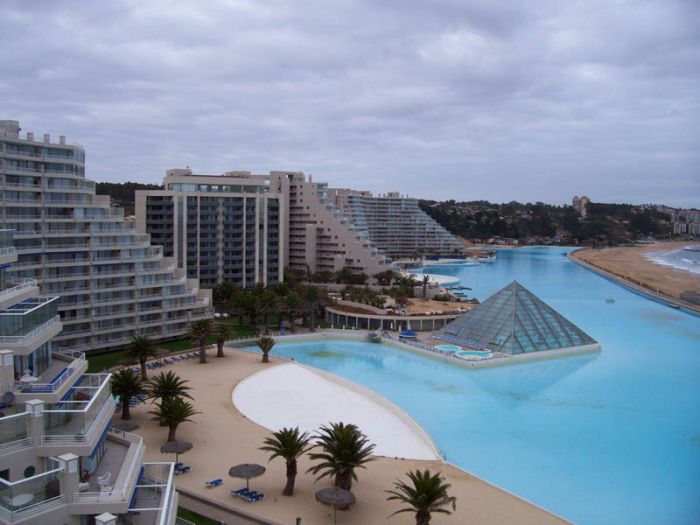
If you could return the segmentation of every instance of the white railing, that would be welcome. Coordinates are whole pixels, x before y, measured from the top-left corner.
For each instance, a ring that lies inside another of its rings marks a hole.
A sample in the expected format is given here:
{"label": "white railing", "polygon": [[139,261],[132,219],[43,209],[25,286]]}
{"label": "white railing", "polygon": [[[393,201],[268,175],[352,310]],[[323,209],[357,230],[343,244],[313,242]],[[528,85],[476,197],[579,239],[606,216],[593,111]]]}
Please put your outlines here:
{"label": "white railing", "polygon": [[85,353],[73,352],[72,353],[75,357],[70,356],[66,353],[62,353],[63,356],[73,359],[59,374],[51,383],[37,383],[20,388],[22,393],[53,393],[70,378],[73,374],[85,361]]}
{"label": "white railing", "polygon": [[[81,434],[62,434],[42,435],[41,441],[42,445],[57,445],[78,444],[87,442],[89,437],[97,426],[105,417],[105,413],[110,412],[110,416],[116,406],[114,400],[111,396],[106,399],[104,404],[87,429]],[[109,385],[107,380],[103,386],[98,389],[98,393],[93,397],[84,409],[80,410],[48,410],[44,412],[46,414],[50,412],[59,412],[72,413],[81,412],[86,414],[91,406],[94,400],[98,398],[104,385]]]}
{"label": "white railing", "polygon": [[7,255],[11,255],[16,253],[15,247],[13,246],[9,246],[11,247],[4,247],[0,248],[0,256]]}
{"label": "white railing", "polygon": [[30,341],[60,322],[60,316],[57,315],[27,334],[22,336],[0,336],[0,343],[11,344],[22,344]]}
{"label": "white railing", "polygon": [[14,294],[20,290],[33,286],[37,286],[37,279],[15,279],[14,282],[15,285],[10,288],[4,290],[0,292],[0,300],[4,297],[9,295]]}

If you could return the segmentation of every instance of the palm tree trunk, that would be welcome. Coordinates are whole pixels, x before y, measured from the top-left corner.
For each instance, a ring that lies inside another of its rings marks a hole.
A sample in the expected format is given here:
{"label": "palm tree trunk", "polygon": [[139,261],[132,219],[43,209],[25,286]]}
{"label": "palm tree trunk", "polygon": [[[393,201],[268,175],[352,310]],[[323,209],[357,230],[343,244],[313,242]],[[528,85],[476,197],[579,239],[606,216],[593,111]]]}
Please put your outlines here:
{"label": "palm tree trunk", "polygon": [[315,306],[314,306],[310,313],[310,332],[314,332],[316,328],[316,311]]}
{"label": "palm tree trunk", "polygon": [[352,477],[350,472],[338,472],[335,477],[335,486],[347,490],[351,490],[352,484]]}
{"label": "palm tree trunk", "polygon": [[216,356],[218,358],[220,358],[224,357],[223,346],[224,348],[224,343],[222,340],[221,342],[217,342],[217,346],[218,348]]}
{"label": "palm tree trunk", "polygon": [[121,419],[124,420],[129,420],[131,419],[130,410],[130,398],[125,396],[121,398],[122,404],[122,412]]}
{"label": "palm tree trunk", "polygon": [[141,376],[143,381],[147,381],[148,379],[147,375],[146,360],[145,358],[141,358],[139,359],[141,370]]}
{"label": "palm tree trunk", "polygon": [[199,352],[199,362],[200,364],[207,363],[206,351],[206,347],[204,344],[200,343]]}
{"label": "palm tree trunk", "polygon": [[176,435],[177,425],[170,425],[169,427],[169,431],[167,440],[168,442],[172,442],[176,441]]}
{"label": "palm tree trunk", "polygon": [[286,485],[283,491],[283,495],[288,496],[292,496],[294,491],[295,480],[297,473],[297,463],[295,459],[287,461],[286,467],[286,471],[287,479]]}
{"label": "palm tree trunk", "polygon": [[268,363],[269,361],[268,352],[263,352],[262,361],[264,363]]}
{"label": "palm tree trunk", "polygon": [[417,512],[416,513],[416,525],[430,525],[431,515],[429,512],[425,511],[419,511]]}

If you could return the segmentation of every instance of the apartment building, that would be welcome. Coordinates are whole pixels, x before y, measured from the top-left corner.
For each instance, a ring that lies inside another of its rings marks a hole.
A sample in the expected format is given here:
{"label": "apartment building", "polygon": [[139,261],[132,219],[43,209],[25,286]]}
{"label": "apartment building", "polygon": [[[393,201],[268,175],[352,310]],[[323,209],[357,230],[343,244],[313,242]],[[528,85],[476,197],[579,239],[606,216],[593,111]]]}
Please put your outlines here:
{"label": "apartment building", "polygon": [[161,246],[152,246],[148,235],[136,232],[133,221],[124,221],[123,210],[110,207],[110,197],[95,195],[95,182],[85,178],[85,152],[81,146],[67,144],[64,136],[54,143],[48,134],[39,140],[31,132],[20,138],[19,121],[0,121],[0,219],[6,228],[13,229],[18,259],[10,271],[12,278],[36,280],[43,294],[59,297],[58,308],[64,329],[53,341],[58,348],[80,351],[92,351],[127,344],[135,334],[145,335],[155,340],[181,337],[193,320],[211,317],[211,291],[200,289],[196,279],[189,279],[169,258],[164,258]]}
{"label": "apartment building", "polygon": [[110,374],[86,374],[87,364],[84,352],[57,352],[52,346],[52,339],[63,328],[57,312],[58,297],[40,297],[36,279],[9,278],[11,266],[17,262],[18,256],[12,241],[12,231],[0,230],[0,413],[0,524],[43,525],[51,523],[70,525],[130,523],[142,525],[171,525],[175,523],[178,500],[173,481],[173,463],[143,463],[144,449],[142,437],[110,428],[115,407],[110,388]]}
{"label": "apartment building", "polygon": [[259,283],[270,285],[282,281],[284,276],[286,217],[286,204],[281,194],[271,189],[269,177],[253,175],[249,172],[229,172],[220,176],[196,175],[189,169],[173,169],[166,172],[162,190],[137,190],[135,199],[136,225],[138,231],[150,234],[151,243],[162,246],[165,257],[173,258],[178,269],[190,279],[197,279],[203,288],[212,288],[225,281],[232,281],[242,287],[249,287]]}
{"label": "apartment building", "polygon": [[354,271],[372,275],[391,268],[391,261],[372,241],[366,231],[356,228],[332,200],[329,196],[327,183],[320,183],[307,180],[302,172],[288,172],[274,171],[269,174],[271,188],[282,195],[288,204],[288,214],[287,229],[288,249],[286,255],[286,265],[290,268],[309,272],[328,271],[336,271],[347,266]]}
{"label": "apartment building", "polygon": [[372,243],[390,257],[395,258],[410,257],[416,254],[452,255],[464,253],[464,247],[462,243],[420,208],[417,199],[391,192],[384,195],[374,196],[369,192],[346,189],[331,189],[327,191],[330,199],[352,223],[356,230],[365,232]]}

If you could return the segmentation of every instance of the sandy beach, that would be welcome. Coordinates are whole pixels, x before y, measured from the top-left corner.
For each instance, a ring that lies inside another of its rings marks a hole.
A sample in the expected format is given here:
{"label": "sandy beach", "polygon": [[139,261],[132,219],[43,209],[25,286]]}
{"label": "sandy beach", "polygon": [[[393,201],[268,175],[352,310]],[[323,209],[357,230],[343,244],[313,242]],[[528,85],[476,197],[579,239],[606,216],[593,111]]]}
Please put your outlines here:
{"label": "sandy beach", "polygon": [[[302,517],[304,525],[324,525],[333,522],[332,509],[321,505],[313,499],[316,491],[331,485],[327,479],[315,482],[313,477],[305,472],[310,464],[306,457],[301,458],[294,497],[281,496],[285,480],[284,462],[278,459],[269,463],[266,454],[258,449],[270,431],[238,412],[232,401],[232,394],[238,384],[255,373],[286,363],[271,356],[270,364],[261,363],[259,355],[227,348],[225,358],[214,358],[215,349],[209,349],[209,363],[200,365],[196,360],[180,362],[166,367],[189,381],[199,414],[194,417],[194,423],[183,423],[177,432],[178,440],[191,441],[195,448],[180,456],[180,461],[192,466],[192,471],[176,478],[177,486],[228,506],[240,509],[278,523],[293,523],[296,516]],[[350,510],[338,514],[338,523],[365,525],[380,523],[407,525],[416,522],[411,514],[403,513],[386,520],[398,507],[396,503],[386,501],[385,490],[392,488],[392,482],[412,469],[428,469],[441,472],[452,486],[449,493],[457,498],[457,511],[451,515],[434,515],[432,524],[561,524],[565,521],[527,502],[440,460],[414,460],[380,457],[358,472],[359,481],[352,486],[358,502]],[[147,446],[146,461],[174,461],[174,456],[159,453],[168,431],[150,420],[149,405],[141,405],[133,409],[133,420],[142,426],[137,432],[143,436]],[[247,462],[259,463],[268,467],[265,476],[251,480],[251,488],[266,493],[266,498],[261,502],[249,504],[230,495],[229,490],[244,486],[244,481],[230,478],[227,474],[232,465]],[[224,479],[223,487],[205,489],[205,482],[217,478]],[[271,393],[262,406],[276,404],[276,396]],[[258,392],[264,400],[267,392]]]}
{"label": "sandy beach", "polygon": [[575,252],[572,256],[618,277],[651,291],[675,300],[680,300],[680,294],[685,291],[692,291],[700,293],[700,276],[687,272],[679,271],[669,267],[656,264],[647,258],[649,254],[674,251],[689,245],[700,246],[700,243],[685,242],[678,242],[662,243],[651,245],[602,249],[586,249]]}

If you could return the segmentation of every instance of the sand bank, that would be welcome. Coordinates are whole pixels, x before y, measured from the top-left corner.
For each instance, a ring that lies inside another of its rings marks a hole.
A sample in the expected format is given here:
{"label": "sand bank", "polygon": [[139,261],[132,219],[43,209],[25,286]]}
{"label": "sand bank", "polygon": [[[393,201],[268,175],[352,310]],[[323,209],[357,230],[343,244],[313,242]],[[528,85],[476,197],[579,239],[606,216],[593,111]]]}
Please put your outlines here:
{"label": "sand bank", "polygon": [[647,258],[650,254],[661,252],[668,252],[679,249],[692,244],[700,245],[696,243],[691,243],[687,242],[674,242],[651,245],[602,249],[586,249],[573,252],[572,257],[591,265],[618,278],[640,287],[646,291],[681,303],[680,294],[685,291],[692,291],[700,293],[700,275],[675,270],[670,267],[656,264]]}
{"label": "sand bank", "polygon": [[[279,459],[268,463],[268,456],[258,449],[270,432],[238,411],[232,402],[232,392],[244,379],[259,371],[267,370],[285,362],[272,357],[269,364],[261,364],[259,355],[228,349],[226,357],[218,360],[211,349],[209,363],[201,365],[192,360],[171,365],[167,368],[189,380],[197,410],[201,413],[193,417],[194,423],[183,423],[177,432],[177,438],[195,444],[192,450],[180,456],[180,460],[192,466],[192,472],[176,478],[177,485],[223,504],[256,514],[278,523],[293,523],[296,516],[302,517],[304,525],[326,525],[332,522],[332,510],[314,501],[315,492],[331,484],[326,480],[315,482],[312,476],[305,473],[310,464],[306,457],[301,458],[295,494],[292,498],[281,495],[285,480],[285,463]],[[434,524],[545,524],[566,523],[559,518],[529,503],[444,462],[436,460],[406,460],[382,457],[357,472],[359,481],[352,486],[358,502],[351,509],[338,515],[338,523],[365,525],[384,523],[388,525],[407,525],[416,523],[412,515],[402,514],[385,519],[398,508],[395,503],[386,501],[386,490],[392,488],[392,482],[412,469],[429,469],[442,472],[452,486],[450,494],[457,497],[457,512],[450,516],[434,515]],[[251,481],[251,488],[264,492],[267,496],[261,503],[248,504],[230,495],[229,490],[243,486],[245,481],[229,478],[227,473],[230,466],[245,462],[256,462],[267,466],[267,474]],[[160,447],[165,441],[167,430],[150,421],[149,405],[140,405],[133,410],[134,421],[142,426],[137,432],[145,437],[147,461],[174,461],[173,454],[160,454]],[[274,405],[281,401],[278,392],[264,390],[257,392],[263,402],[259,408],[274,410]],[[204,482],[217,478],[225,479],[223,486],[213,489],[205,489]]]}

